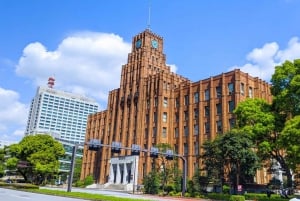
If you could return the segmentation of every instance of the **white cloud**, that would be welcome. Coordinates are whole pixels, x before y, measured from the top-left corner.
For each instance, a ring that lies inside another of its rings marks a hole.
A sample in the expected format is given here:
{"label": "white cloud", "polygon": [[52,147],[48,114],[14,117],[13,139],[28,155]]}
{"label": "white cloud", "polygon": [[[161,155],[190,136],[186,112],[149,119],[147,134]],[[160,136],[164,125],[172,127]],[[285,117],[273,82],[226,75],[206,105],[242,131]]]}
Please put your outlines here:
{"label": "white cloud", "polygon": [[[0,87],[0,98],[1,96],[0,103],[0,139],[4,140],[9,139],[11,140],[12,136],[16,139],[24,135],[25,127],[28,116],[28,107],[24,104],[19,101],[19,95],[17,92],[10,90],[4,89]],[[18,129],[18,131],[11,131],[16,128]]]}
{"label": "white cloud", "polygon": [[111,90],[119,87],[121,68],[126,62],[129,51],[130,53],[131,44],[124,42],[122,38],[114,34],[87,32],[80,32],[66,38],[61,42],[56,50],[50,51],[42,44],[38,42],[29,44],[25,47],[16,69],[17,74],[34,80],[36,85],[46,85],[49,76],[54,76],[56,80],[54,87],[60,89],[85,95],[96,99],[100,101],[106,102],[108,93]]}
{"label": "white cloud", "polygon": [[178,69],[176,65],[174,64],[166,64],[170,67],[170,71],[174,73],[176,73],[177,69]]}
{"label": "white cloud", "polygon": [[275,42],[270,43],[266,43],[263,47],[253,49],[247,56],[248,63],[241,66],[237,65],[233,66],[229,68],[230,70],[235,69],[240,69],[244,72],[248,73],[253,76],[258,77],[267,81],[270,81],[271,77],[274,72],[275,66],[282,64],[285,60],[292,60],[300,58],[300,43],[298,37],[294,37],[290,39],[290,40],[286,49],[279,50],[279,45]]}

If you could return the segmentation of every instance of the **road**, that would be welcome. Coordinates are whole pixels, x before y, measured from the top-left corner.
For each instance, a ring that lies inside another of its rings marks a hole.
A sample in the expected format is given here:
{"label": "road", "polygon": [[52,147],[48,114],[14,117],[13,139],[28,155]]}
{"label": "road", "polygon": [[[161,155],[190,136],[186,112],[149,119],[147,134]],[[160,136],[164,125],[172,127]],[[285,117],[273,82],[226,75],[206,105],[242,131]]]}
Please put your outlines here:
{"label": "road", "polygon": [[32,193],[8,189],[0,188],[0,200],[3,201],[85,201],[82,199],[78,199],[62,197],[45,195],[41,194]]}

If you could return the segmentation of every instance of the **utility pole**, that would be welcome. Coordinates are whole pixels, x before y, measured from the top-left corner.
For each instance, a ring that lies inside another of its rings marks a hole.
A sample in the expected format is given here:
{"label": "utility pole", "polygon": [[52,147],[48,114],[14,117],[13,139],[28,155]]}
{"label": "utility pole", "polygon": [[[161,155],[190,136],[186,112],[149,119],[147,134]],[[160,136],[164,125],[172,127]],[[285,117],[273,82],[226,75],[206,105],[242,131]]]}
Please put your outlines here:
{"label": "utility pole", "polygon": [[72,149],[72,157],[70,166],[70,170],[68,180],[68,185],[67,192],[71,192],[72,187],[73,179],[74,170],[76,161],[76,153],[79,145],[77,144],[75,144]]}

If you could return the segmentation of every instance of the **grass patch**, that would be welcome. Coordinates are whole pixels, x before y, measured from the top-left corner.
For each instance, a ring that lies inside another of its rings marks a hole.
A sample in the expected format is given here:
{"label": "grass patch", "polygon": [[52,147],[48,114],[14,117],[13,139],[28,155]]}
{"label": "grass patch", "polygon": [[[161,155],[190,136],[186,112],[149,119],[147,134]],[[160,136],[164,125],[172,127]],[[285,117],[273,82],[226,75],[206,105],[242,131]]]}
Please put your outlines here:
{"label": "grass patch", "polygon": [[32,190],[27,190],[25,191],[36,193],[51,195],[66,197],[78,198],[82,199],[98,201],[134,201],[138,200],[145,201],[145,199],[138,199],[117,197],[104,195],[87,193],[79,192],[67,192],[58,190],[40,189],[30,189]]}

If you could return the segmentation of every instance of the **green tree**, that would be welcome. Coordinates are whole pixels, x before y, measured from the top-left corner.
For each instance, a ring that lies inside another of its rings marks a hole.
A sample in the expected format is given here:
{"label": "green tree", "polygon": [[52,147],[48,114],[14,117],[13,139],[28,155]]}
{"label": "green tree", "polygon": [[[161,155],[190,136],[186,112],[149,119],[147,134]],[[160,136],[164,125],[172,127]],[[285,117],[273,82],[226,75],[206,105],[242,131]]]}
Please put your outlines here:
{"label": "green tree", "polygon": [[256,145],[262,141],[267,140],[272,140],[275,127],[275,117],[272,110],[272,106],[262,99],[254,99],[250,98],[240,103],[234,111],[235,116],[236,114],[236,127],[243,132],[248,134]]}
{"label": "green tree", "polygon": [[299,145],[296,143],[299,135],[296,130],[298,118],[295,116],[300,115],[300,59],[292,61],[285,61],[283,64],[275,67],[275,72],[272,76],[271,82],[272,82],[271,92],[273,96],[272,104],[267,104],[265,101],[249,99],[239,104],[235,112],[237,119],[237,126],[248,133],[251,133],[252,139],[257,145],[259,155],[263,160],[275,159],[280,165],[287,177],[287,184],[290,188],[292,185],[292,175],[291,170],[295,171],[296,166],[299,165]]}
{"label": "green tree", "polygon": [[215,183],[223,177],[224,177],[224,161],[223,154],[220,152],[222,151],[219,146],[220,143],[219,138],[214,139],[216,140],[210,141],[205,141],[203,144],[203,149],[204,151],[201,157],[203,160],[205,166],[204,170],[206,171],[207,179],[211,182]]}
{"label": "green tree", "polygon": [[159,175],[158,174],[156,170],[152,170],[149,174],[144,177],[143,180],[144,189],[145,193],[150,194],[158,194],[160,183]]}
{"label": "green tree", "polygon": [[272,76],[271,83],[272,81],[272,86],[271,90],[273,97],[274,95],[273,102],[274,110],[279,114],[283,114],[289,119],[297,115],[300,115],[300,59],[298,59],[293,62],[289,61],[284,62],[283,64],[275,67],[275,72]]}
{"label": "green tree", "polygon": [[4,149],[0,149],[0,178],[4,176],[5,164],[4,158],[5,154]]}
{"label": "green tree", "polygon": [[[207,142],[204,147],[203,161],[204,159],[205,168],[207,172],[213,174],[214,178],[218,176],[220,181],[224,177],[229,179],[230,183],[234,185],[235,189],[237,189],[237,185],[249,182],[251,183],[256,171],[259,167],[259,160],[253,148],[254,148],[251,140],[242,132],[238,130],[232,130],[227,133],[223,135],[218,136],[215,140],[211,142]],[[217,167],[213,172],[214,165],[217,165]],[[229,174],[225,176],[225,172]]]}
{"label": "green tree", "polygon": [[296,166],[300,164],[300,115],[299,115],[287,121],[281,133],[281,135],[279,139],[279,143],[281,148],[285,148],[285,158],[289,167],[293,170],[296,170]]}
{"label": "green tree", "polygon": [[[160,174],[158,174],[161,185],[161,188],[165,193],[167,185],[168,186],[176,184],[175,183],[175,179],[178,175],[177,174],[178,161],[175,157],[174,160],[167,160],[164,155],[159,155],[157,159],[153,159],[157,161],[157,172]],[[172,149],[170,145],[165,143],[161,143],[157,145],[157,147],[161,153],[165,153],[167,149]]]}
{"label": "green tree", "polygon": [[11,157],[7,162],[8,169],[15,169],[24,177],[25,181],[29,181],[33,182],[37,184],[41,184],[42,182],[46,182],[48,177],[52,176],[58,172],[59,164],[58,159],[63,156],[65,152],[62,144],[51,137],[52,136],[39,134],[37,135],[31,135],[24,137],[18,144],[10,145],[9,150]]}
{"label": "green tree", "polygon": [[236,115],[237,123],[237,127],[242,130],[246,133],[250,133],[252,141],[256,144],[258,156],[263,160],[267,160],[274,159],[280,164],[281,168],[285,171],[287,178],[288,182],[288,186],[292,186],[292,175],[290,171],[291,168],[288,162],[286,155],[286,150],[287,146],[283,144],[281,138],[283,137],[280,131],[283,127],[284,123],[282,123],[282,114],[278,114],[274,109],[272,105],[261,99],[248,99],[240,103],[234,112]]}
{"label": "green tree", "polygon": [[279,147],[283,152],[283,156],[277,160],[286,173],[287,179],[287,183],[288,187],[292,187],[292,175],[290,170],[295,171],[295,167],[300,164],[299,161],[299,147],[300,146],[290,141],[296,139],[295,137],[299,136],[298,132],[296,131],[298,118],[296,116],[300,115],[300,59],[296,59],[298,60],[284,62],[283,64],[275,67],[275,72],[272,76],[271,83],[272,81],[272,86],[271,91],[274,98],[272,104],[274,112],[276,116],[275,131],[275,135],[279,137],[277,139]]}
{"label": "green tree", "polygon": [[195,191],[202,193],[206,193],[206,190],[208,185],[210,181],[209,182],[209,178],[210,177],[201,175],[202,173],[203,172],[199,169],[195,171],[193,178],[193,180]]}

